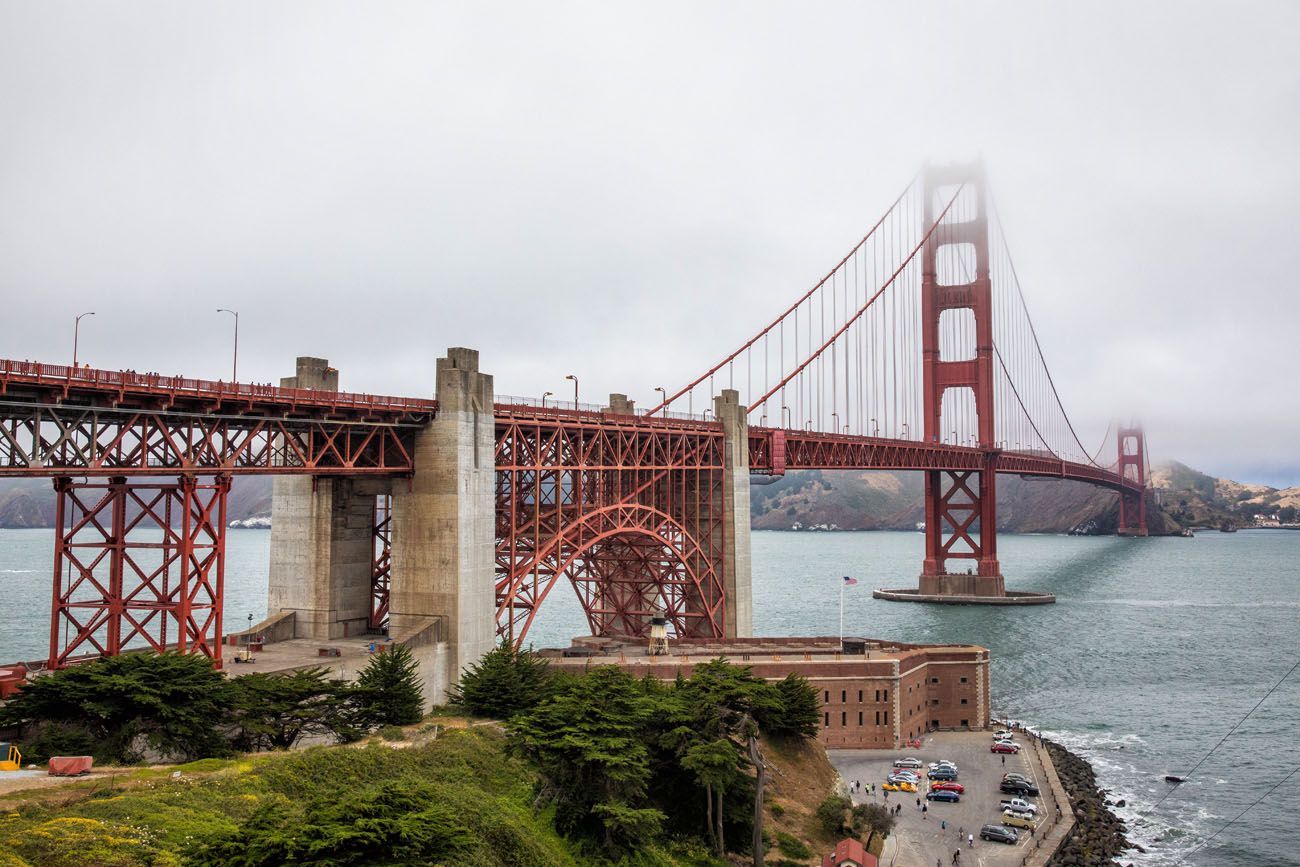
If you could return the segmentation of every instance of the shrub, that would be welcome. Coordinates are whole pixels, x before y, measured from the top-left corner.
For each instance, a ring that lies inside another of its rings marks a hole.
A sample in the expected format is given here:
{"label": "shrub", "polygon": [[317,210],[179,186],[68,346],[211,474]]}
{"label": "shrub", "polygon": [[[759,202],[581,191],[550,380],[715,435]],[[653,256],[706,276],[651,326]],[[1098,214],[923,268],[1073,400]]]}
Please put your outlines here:
{"label": "shrub", "polygon": [[392,742],[401,741],[405,739],[406,735],[405,731],[399,726],[393,725],[387,725],[378,730],[379,736],[384,740]]}
{"label": "shrub", "polygon": [[351,693],[363,723],[369,726],[406,725],[418,722],[423,718],[424,700],[418,664],[410,650],[403,645],[390,645],[387,650],[372,657],[360,674]]}
{"label": "shrub", "polygon": [[883,838],[889,836],[895,824],[895,819],[888,808],[881,804],[870,803],[856,806],[852,809],[853,825],[854,831],[860,833],[864,830],[874,833]]}
{"label": "shrub", "polygon": [[804,842],[785,832],[778,832],[776,836],[777,842],[777,847],[782,854],[793,859],[807,859],[812,857],[813,853]]}
{"label": "shrub", "polygon": [[815,817],[819,826],[827,833],[833,835],[842,833],[847,830],[846,821],[849,817],[852,804],[848,798],[837,795],[830,795],[816,808]]}
{"label": "shrub", "polygon": [[518,713],[528,711],[538,706],[550,691],[550,680],[547,662],[528,650],[516,651],[508,642],[504,642],[465,669],[458,684],[448,689],[448,697],[451,704],[474,715],[502,719],[508,719]]}
{"label": "shrub", "polygon": [[17,725],[35,733],[38,742],[47,726],[54,726],[42,751],[54,747],[60,749],[85,743],[74,732],[80,729],[96,741],[93,755],[101,761],[131,763],[142,759],[142,747],[149,747],[167,756],[187,760],[227,754],[229,749],[219,730],[230,697],[230,685],[205,656],[172,653],[132,653],[103,658],[49,673],[26,684],[20,693],[0,709],[0,725]]}
{"label": "shrub", "polygon": [[234,679],[232,717],[236,730],[234,741],[239,748],[245,750],[290,749],[303,737],[324,734],[339,740],[355,740],[358,734],[347,699],[347,690],[342,681],[330,680],[328,668],[313,667],[289,672],[250,674]]}

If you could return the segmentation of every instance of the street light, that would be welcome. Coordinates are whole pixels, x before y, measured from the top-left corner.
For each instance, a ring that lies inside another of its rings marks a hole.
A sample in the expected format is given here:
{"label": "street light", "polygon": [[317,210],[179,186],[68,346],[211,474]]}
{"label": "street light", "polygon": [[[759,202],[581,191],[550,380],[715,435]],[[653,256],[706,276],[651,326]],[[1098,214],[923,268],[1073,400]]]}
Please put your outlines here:
{"label": "street light", "polygon": [[74,328],[74,350],[72,364],[73,369],[77,369],[79,330],[80,319],[86,316],[90,316],[95,315],[95,312],[91,311],[80,314],[75,317]]}
{"label": "street light", "polygon": [[546,399],[551,396],[553,396],[553,392],[547,391],[543,393],[541,401],[541,406],[544,410],[546,406]]}
{"label": "street light", "polygon": [[234,318],[234,347],[232,363],[232,384],[237,382],[237,365],[238,343],[239,321],[239,315],[237,311],[224,308],[220,308],[215,312],[225,312],[231,314]]}
{"label": "street light", "polygon": [[781,405],[782,417],[782,421],[786,429],[792,428],[792,415],[790,407],[785,405]]}
{"label": "street light", "polygon": [[908,438],[908,422],[903,422],[901,426],[903,434],[903,438],[906,439]]}
{"label": "street light", "polygon": [[869,420],[872,425],[873,432],[872,436],[879,436],[879,427],[876,418],[872,418]]}
{"label": "street light", "polygon": [[574,381],[574,408],[576,411],[579,407],[579,379],[574,375],[570,374],[565,376],[565,379]]}
{"label": "street light", "polygon": [[662,387],[655,387],[653,390],[661,394],[661,405],[663,409],[663,413],[666,418],[668,410],[667,405],[667,398],[666,389]]}

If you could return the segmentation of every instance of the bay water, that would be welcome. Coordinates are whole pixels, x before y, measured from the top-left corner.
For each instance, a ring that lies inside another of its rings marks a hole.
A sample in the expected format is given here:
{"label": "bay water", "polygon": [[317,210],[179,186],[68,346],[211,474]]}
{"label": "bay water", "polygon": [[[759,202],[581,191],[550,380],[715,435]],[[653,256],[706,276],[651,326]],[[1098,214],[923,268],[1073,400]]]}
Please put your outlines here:
{"label": "bay water", "polygon": [[[1296,820],[1300,773],[1207,843],[1209,837],[1300,765],[1300,671],[1288,678],[1229,739],[1215,745],[1300,658],[1300,531],[1244,531],[1233,534],[1207,533],[1192,539],[1003,535],[999,552],[1009,588],[1054,592],[1058,604],[1035,607],[930,606],[873,600],[871,588],[914,586],[922,555],[922,534],[895,532],[754,532],[754,632],[770,636],[838,634],[842,575],[858,577],[860,584],[843,592],[846,633],[907,642],[965,642],[991,649],[993,706],[998,715],[1025,721],[1092,762],[1102,785],[1128,806],[1116,810],[1130,825],[1130,838],[1148,850],[1124,859],[1140,865],[1300,865],[1300,821]],[[43,658],[48,646],[53,537],[50,530],[0,530],[0,661]],[[270,533],[243,529],[228,534],[225,627],[232,631],[265,614]],[[529,637],[536,646],[563,644],[586,627],[572,590],[558,585],[547,600]],[[1172,794],[1164,774],[1183,775],[1213,747],[1211,757]]]}

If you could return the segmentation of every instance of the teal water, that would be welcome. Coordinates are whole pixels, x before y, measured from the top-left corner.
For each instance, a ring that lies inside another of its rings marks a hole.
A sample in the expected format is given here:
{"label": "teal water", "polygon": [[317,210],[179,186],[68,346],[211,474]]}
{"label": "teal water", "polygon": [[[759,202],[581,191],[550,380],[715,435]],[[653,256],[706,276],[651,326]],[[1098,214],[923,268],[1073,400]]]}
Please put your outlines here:
{"label": "teal water", "polygon": [[[845,592],[846,632],[903,641],[979,643],[993,650],[993,703],[998,714],[1026,721],[1092,761],[1103,786],[1130,805],[1117,811],[1130,823],[1132,838],[1150,851],[1124,859],[1143,865],[1300,865],[1296,799],[1300,774],[1194,855],[1187,853],[1300,764],[1300,671],[1285,682],[1191,779],[1149,815],[1143,815],[1167,790],[1165,773],[1184,773],[1251,708],[1300,656],[1300,532],[1254,531],[1182,539],[1134,539],[1007,535],[1000,538],[1001,558],[1009,589],[1041,589],[1058,595],[1057,605],[1022,609],[914,605],[873,600],[871,587],[912,585],[920,565],[922,536],[915,533],[754,533],[755,632],[764,635],[836,634],[841,575],[855,575],[861,583]],[[9,613],[0,632],[0,660],[42,657],[47,647],[52,531],[0,531],[0,595]],[[232,531],[228,544],[226,623],[230,629],[265,611],[269,532]],[[530,635],[538,646],[566,642],[585,627],[574,593],[557,586]]]}

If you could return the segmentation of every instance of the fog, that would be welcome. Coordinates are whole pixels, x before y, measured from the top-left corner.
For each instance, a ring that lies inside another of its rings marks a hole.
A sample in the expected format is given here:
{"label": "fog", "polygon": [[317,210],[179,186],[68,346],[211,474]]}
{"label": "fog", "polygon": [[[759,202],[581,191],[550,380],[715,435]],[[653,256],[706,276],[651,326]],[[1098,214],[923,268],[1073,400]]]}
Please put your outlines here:
{"label": "fog", "polygon": [[348,390],[427,395],[436,359],[449,344],[477,347],[501,394],[571,393],[565,374],[578,375],[585,401],[623,390],[646,403],[657,386],[680,386],[756,330],[839,259],[925,162],[983,158],[1036,325],[1063,399],[1085,441],[1099,440],[1111,419],[1139,415],[1155,460],[1176,458],[1212,473],[1274,484],[1300,484],[1300,401],[1295,398],[1300,110],[1300,5],[1293,3],[649,3],[639,4],[223,3],[9,4],[0,5],[0,357],[67,362],[76,314],[83,311],[79,358],[96,366],[228,378],[232,321],[216,307],[240,310],[240,378],[266,382],[291,373],[294,355],[328,356]]}

